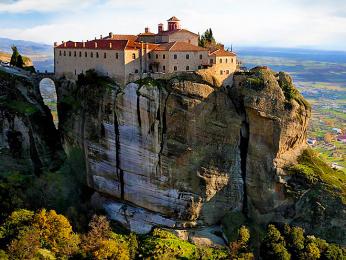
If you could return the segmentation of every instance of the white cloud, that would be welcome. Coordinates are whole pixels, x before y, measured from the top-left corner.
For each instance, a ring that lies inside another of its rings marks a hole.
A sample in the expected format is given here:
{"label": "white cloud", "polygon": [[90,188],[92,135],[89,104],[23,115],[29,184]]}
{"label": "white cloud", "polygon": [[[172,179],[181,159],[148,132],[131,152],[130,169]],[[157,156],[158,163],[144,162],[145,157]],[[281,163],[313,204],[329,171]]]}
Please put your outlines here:
{"label": "white cloud", "polygon": [[18,13],[25,12],[33,11],[44,12],[55,12],[61,10],[70,10],[78,6],[78,8],[85,7],[96,1],[90,0],[19,0],[17,1],[10,1],[12,2],[7,1],[0,4],[0,12]]}
{"label": "white cloud", "polygon": [[[17,3],[31,2],[36,4],[39,2],[43,3],[39,10],[46,10],[52,8],[69,8],[74,7],[74,13],[63,12],[49,24],[39,24],[31,28],[24,29],[14,28],[0,28],[0,35],[5,37],[45,42],[52,44],[54,41],[91,39],[102,34],[104,35],[111,31],[115,33],[128,33],[135,34],[141,32],[145,26],[150,26],[152,31],[156,32],[158,23],[167,20],[170,16],[175,15],[182,20],[182,26],[196,32],[202,32],[211,26],[217,39],[228,44],[232,43],[236,46],[245,45],[299,47],[303,46],[319,48],[346,49],[346,18],[332,14],[338,10],[338,6],[327,6],[323,0],[315,0],[315,5],[309,0],[292,0],[288,1],[278,0],[266,0],[260,1],[250,0],[243,2],[232,0],[220,0],[214,5],[207,0],[177,0],[173,1],[141,0],[133,0],[129,1],[117,0],[100,1],[92,0],[79,1],[75,0],[42,1],[38,0],[21,0]],[[28,10],[28,5],[22,6],[20,10]],[[334,0],[335,3],[340,2],[340,7],[345,5],[339,0]],[[85,4],[87,8],[79,8]]]}

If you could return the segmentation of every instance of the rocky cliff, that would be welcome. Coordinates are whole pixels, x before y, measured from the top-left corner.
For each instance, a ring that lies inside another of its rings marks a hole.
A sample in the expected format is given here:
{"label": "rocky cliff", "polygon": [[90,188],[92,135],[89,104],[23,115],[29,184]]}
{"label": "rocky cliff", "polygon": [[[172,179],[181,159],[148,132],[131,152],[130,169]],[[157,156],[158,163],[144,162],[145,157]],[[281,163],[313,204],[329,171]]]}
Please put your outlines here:
{"label": "rocky cliff", "polygon": [[30,172],[34,172],[37,176],[44,170],[54,170],[59,167],[64,156],[64,154],[57,129],[55,129],[49,109],[43,103],[37,84],[30,78],[12,69],[8,72],[0,69],[0,168],[0,172],[9,172],[13,171]]}
{"label": "rocky cliff", "polygon": [[294,87],[289,76],[283,73],[275,73],[265,67],[234,75],[234,85],[226,88],[217,85],[211,76],[192,74],[179,74],[164,80],[145,79],[122,87],[91,73],[75,82],[60,80],[57,85],[59,120],[66,150],[74,146],[80,146],[85,153],[89,187],[95,188],[94,202],[102,206],[112,218],[121,222],[133,230],[144,233],[149,231],[154,224],[177,228],[207,226],[218,223],[228,211],[239,211],[261,223],[266,223],[273,220],[286,221],[285,210],[295,202],[285,191],[287,175],[285,168],[297,162],[297,158],[305,147],[306,130],[310,113],[309,105]]}

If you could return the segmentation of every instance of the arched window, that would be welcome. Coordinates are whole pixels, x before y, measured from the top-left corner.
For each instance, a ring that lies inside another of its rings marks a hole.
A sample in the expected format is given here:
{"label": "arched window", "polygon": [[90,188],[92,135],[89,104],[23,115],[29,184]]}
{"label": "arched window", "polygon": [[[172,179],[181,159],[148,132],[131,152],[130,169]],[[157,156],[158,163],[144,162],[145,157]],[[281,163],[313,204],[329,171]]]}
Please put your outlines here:
{"label": "arched window", "polygon": [[66,56],[66,51],[64,51],[64,56]]}
{"label": "arched window", "polygon": [[91,58],[93,58],[93,52],[91,52],[90,55]]}
{"label": "arched window", "polygon": [[74,51],[74,57],[78,56],[77,55],[76,51]]}
{"label": "arched window", "polygon": [[132,55],[132,59],[136,59],[136,54],[134,52]]}
{"label": "arched window", "polygon": [[186,59],[189,59],[190,55],[189,57],[189,54],[186,54]]}
{"label": "arched window", "polygon": [[163,59],[165,59],[165,54],[163,54]]}
{"label": "arched window", "polygon": [[96,52],[96,58],[99,58],[99,54],[100,53]]}
{"label": "arched window", "polygon": [[69,51],[69,55],[71,58],[71,51]]}
{"label": "arched window", "polygon": [[174,66],[174,71],[177,71],[177,66]]}
{"label": "arched window", "polygon": [[220,58],[219,62],[222,63],[222,58]]}
{"label": "arched window", "polygon": [[163,66],[163,71],[165,71],[165,66]]}
{"label": "arched window", "polygon": [[174,54],[174,59],[177,59],[177,54]]}
{"label": "arched window", "polygon": [[203,59],[203,55],[201,53],[199,57],[201,58],[199,59]]}
{"label": "arched window", "polygon": [[85,57],[87,57],[87,52],[85,52]]}
{"label": "arched window", "polygon": [[105,52],[104,54],[104,59],[106,59],[107,58],[107,54]]}
{"label": "arched window", "polygon": [[226,57],[225,62],[228,63],[228,59]]}
{"label": "arched window", "polygon": [[116,54],[116,59],[118,59],[119,58],[119,54],[117,52]]}
{"label": "arched window", "polygon": [[63,55],[62,54],[61,49],[59,52],[59,56]]}
{"label": "arched window", "polygon": [[82,57],[82,52],[80,50],[79,54],[79,57]]}
{"label": "arched window", "polygon": [[189,71],[190,70],[189,66],[186,66],[186,71]]}

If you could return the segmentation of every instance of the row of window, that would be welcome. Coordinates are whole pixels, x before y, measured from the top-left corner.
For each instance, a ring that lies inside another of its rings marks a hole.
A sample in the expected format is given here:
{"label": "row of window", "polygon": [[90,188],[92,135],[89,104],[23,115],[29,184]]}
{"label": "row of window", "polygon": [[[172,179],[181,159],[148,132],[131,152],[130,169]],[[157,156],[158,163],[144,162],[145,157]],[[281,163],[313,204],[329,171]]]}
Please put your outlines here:
{"label": "row of window", "polygon": [[[223,63],[223,59],[221,57],[219,60],[219,63]],[[225,63],[228,63],[228,58],[226,58],[225,61]],[[233,63],[233,58],[231,58],[231,63]]]}
{"label": "row of window", "polygon": [[[67,56],[72,57],[72,54],[75,57],[80,56],[78,57],[82,57],[83,56],[83,52],[82,51],[76,52],[78,51],[71,52],[73,51],[67,51],[69,52],[63,51],[63,53],[60,49],[59,54],[59,56]],[[92,59],[95,55],[95,57],[98,58],[100,57],[99,52],[90,52],[90,54],[89,54]],[[88,57],[88,52],[85,51],[84,54],[84,57]],[[115,56],[117,60],[119,57],[119,53],[116,53]],[[106,58],[107,58],[107,53],[103,53],[103,57]],[[135,54],[132,55],[133,59],[137,58],[136,57]]]}
{"label": "row of window", "polygon": [[[187,60],[190,59],[190,55],[188,54],[186,54],[185,57]],[[173,57],[175,59],[179,58],[178,57],[178,54],[174,54]],[[162,56],[162,59],[166,59],[166,55],[164,53]],[[149,59],[153,58],[152,57],[151,53],[149,53],[148,56]],[[200,59],[203,59],[203,55],[201,53],[199,56]],[[157,59],[159,59],[159,54],[156,54],[155,57]]]}

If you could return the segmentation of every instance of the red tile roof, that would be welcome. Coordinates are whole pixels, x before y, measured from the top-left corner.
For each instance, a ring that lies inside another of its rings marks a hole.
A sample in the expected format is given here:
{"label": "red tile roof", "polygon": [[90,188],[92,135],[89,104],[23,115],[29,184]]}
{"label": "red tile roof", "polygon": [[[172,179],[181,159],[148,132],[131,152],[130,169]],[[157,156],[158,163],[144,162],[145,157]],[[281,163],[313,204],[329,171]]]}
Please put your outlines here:
{"label": "red tile roof", "polygon": [[168,43],[160,44],[156,49],[155,47],[154,51],[177,51],[181,52],[200,51],[207,51],[207,49],[184,42],[172,42]]}
{"label": "red tile roof", "polygon": [[117,34],[113,34],[111,38],[109,37],[111,36],[108,36],[102,39],[107,39],[107,40],[111,39],[116,40],[127,40],[134,41],[138,38],[137,37],[136,35],[129,35]]}
{"label": "red tile roof", "polygon": [[214,56],[219,57],[232,56],[233,57],[237,55],[233,52],[227,51],[223,49],[217,49],[215,50],[211,50],[209,54],[210,55],[216,55]]}
{"label": "red tile roof", "polygon": [[178,30],[168,31],[163,31],[159,33],[155,34],[158,36],[164,36],[173,34],[179,32],[184,32],[192,34],[196,36],[198,36],[198,34],[196,34],[188,30],[184,29],[176,29]]}
{"label": "red tile roof", "polygon": [[174,16],[172,17],[166,21],[181,21],[176,17]]}

